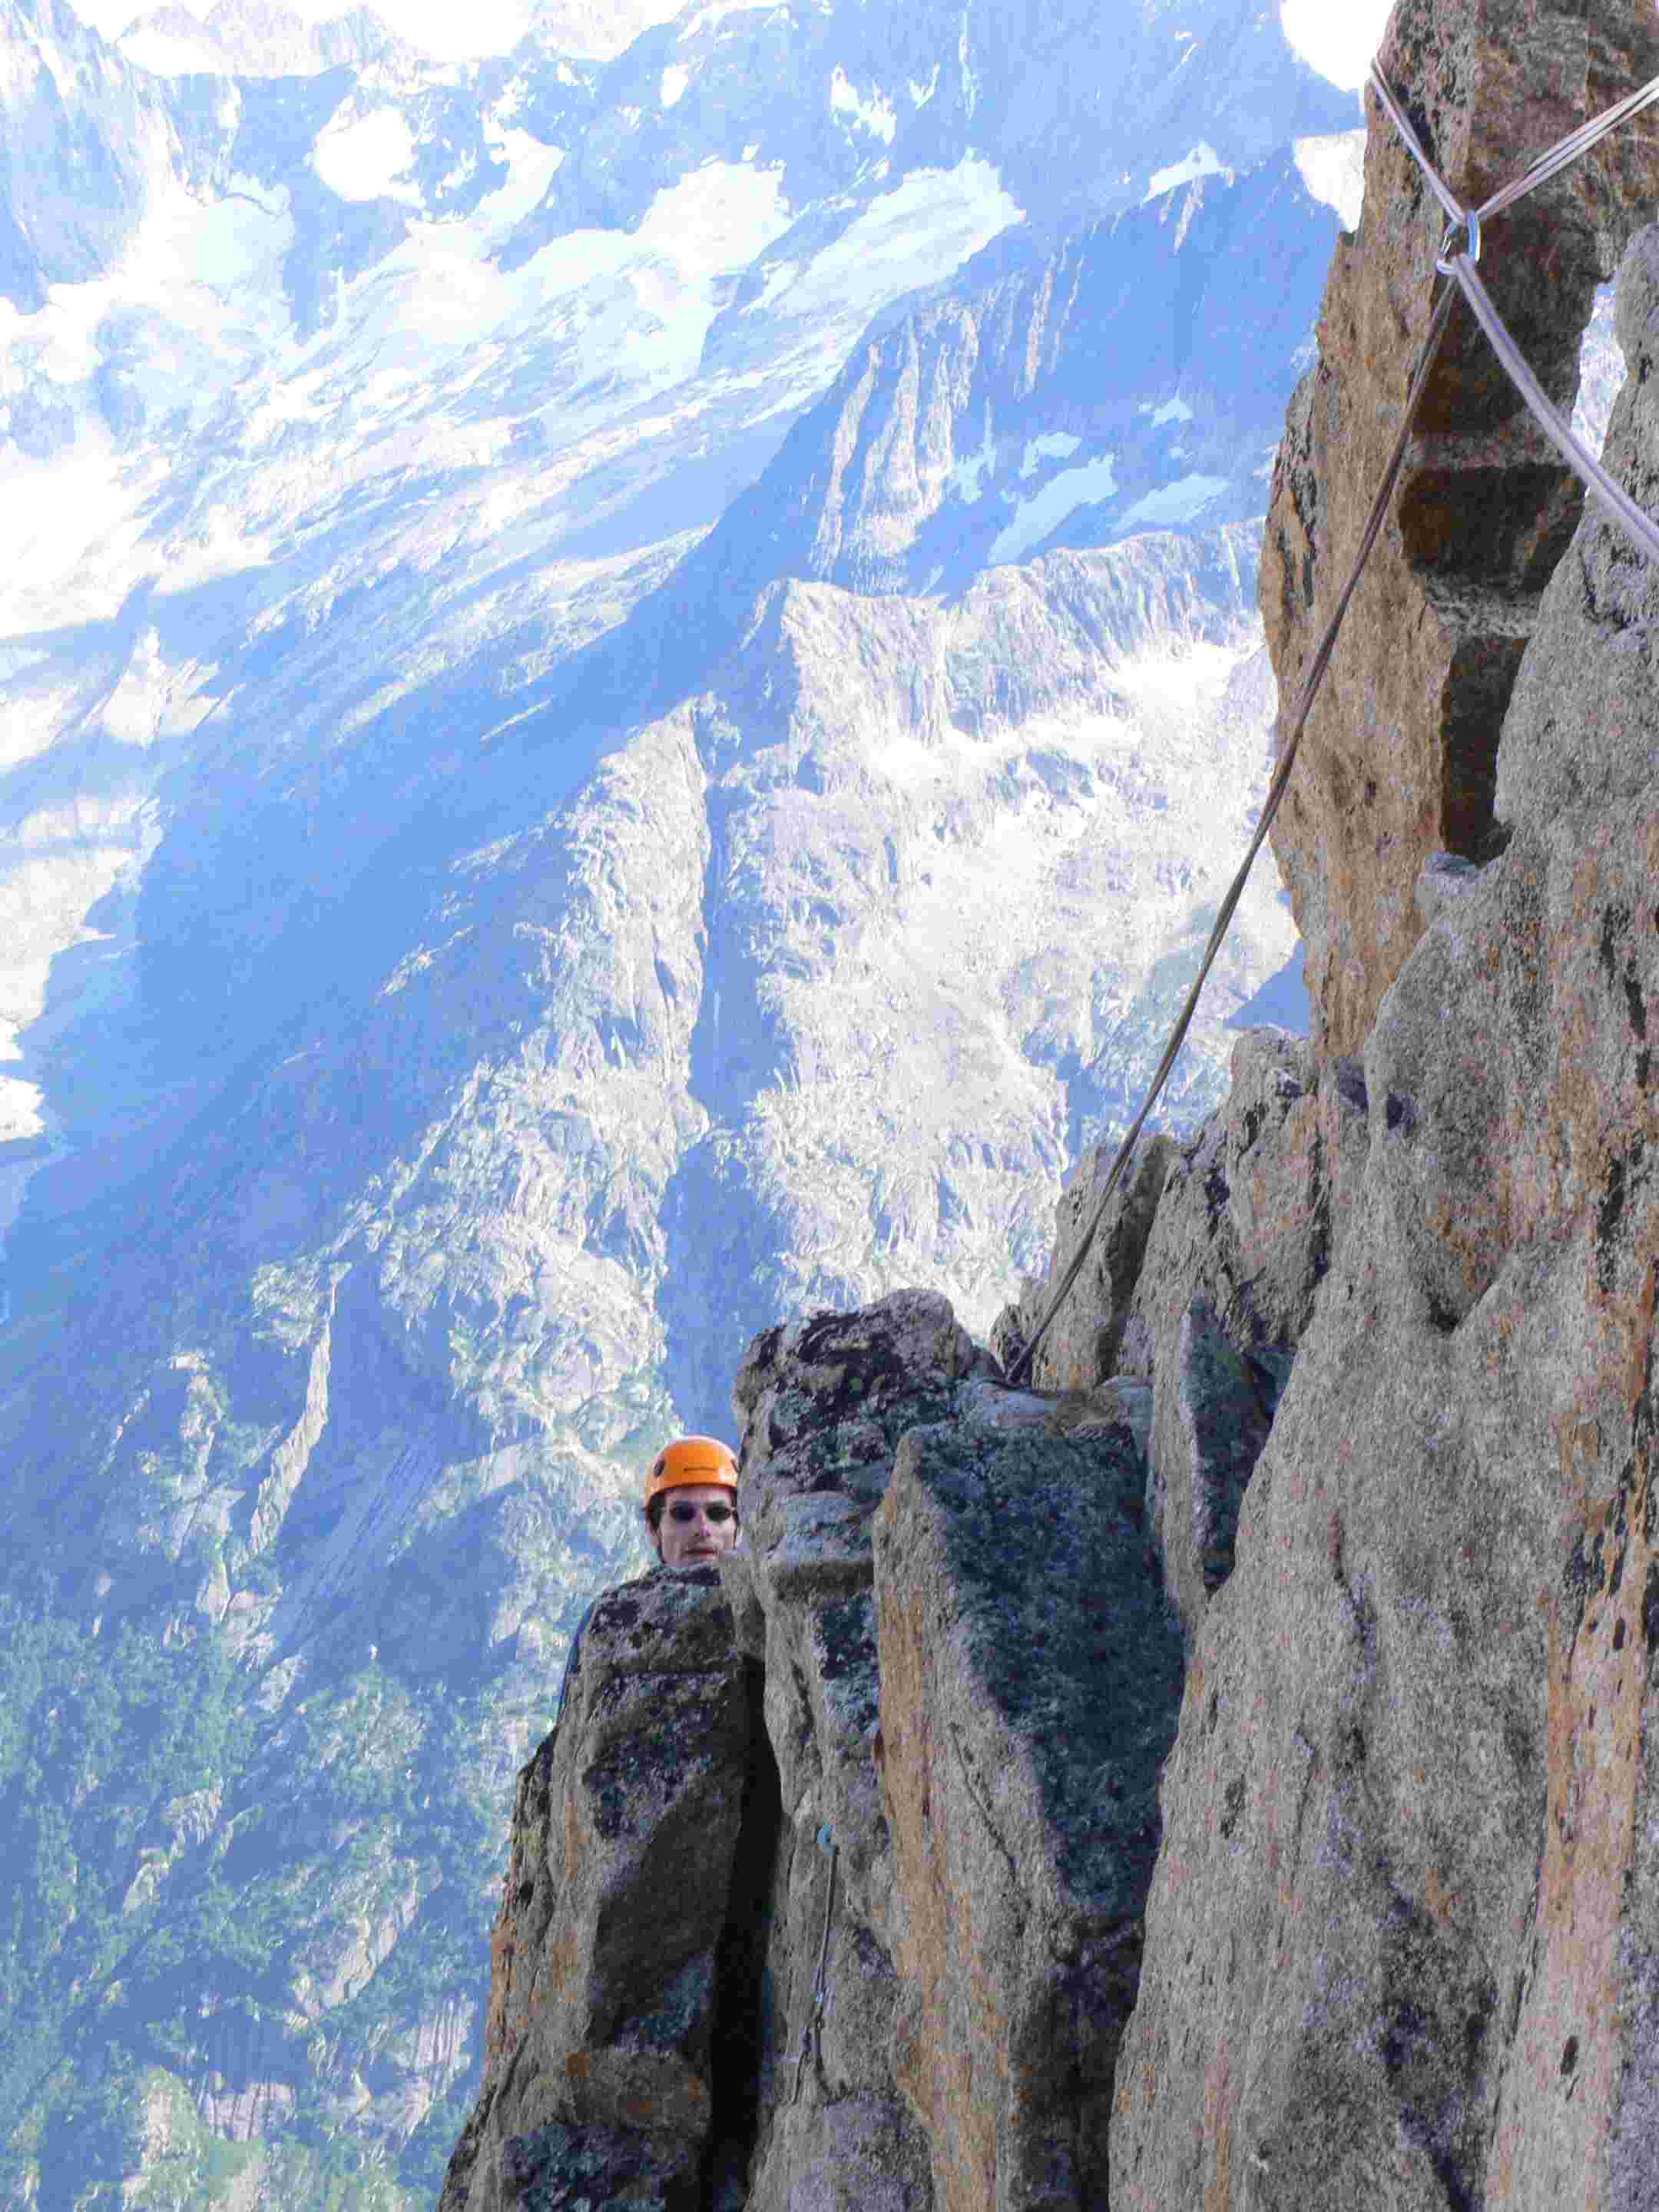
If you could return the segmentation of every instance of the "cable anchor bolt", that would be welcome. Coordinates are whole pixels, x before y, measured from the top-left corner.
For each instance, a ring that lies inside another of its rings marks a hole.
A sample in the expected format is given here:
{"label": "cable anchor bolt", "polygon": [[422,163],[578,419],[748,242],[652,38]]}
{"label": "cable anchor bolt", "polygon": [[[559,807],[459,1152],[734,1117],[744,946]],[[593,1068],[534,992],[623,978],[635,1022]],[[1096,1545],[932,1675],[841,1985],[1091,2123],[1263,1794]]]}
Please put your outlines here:
{"label": "cable anchor bolt", "polygon": [[[1444,232],[1435,266],[1439,274],[1449,276],[1454,274],[1453,263],[1456,258],[1466,258],[1473,264],[1479,264],[1481,252],[1481,234],[1480,215],[1471,211],[1457,222],[1449,222]],[[1467,235],[1467,246],[1461,254],[1455,250],[1458,238]]]}

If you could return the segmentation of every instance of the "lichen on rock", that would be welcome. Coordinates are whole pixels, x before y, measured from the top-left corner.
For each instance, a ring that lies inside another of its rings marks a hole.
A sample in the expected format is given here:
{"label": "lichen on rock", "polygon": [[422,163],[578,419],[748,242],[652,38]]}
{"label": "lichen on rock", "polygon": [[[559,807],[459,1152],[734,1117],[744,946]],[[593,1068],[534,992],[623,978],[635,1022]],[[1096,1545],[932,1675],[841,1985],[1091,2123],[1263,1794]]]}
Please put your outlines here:
{"label": "lichen on rock", "polygon": [[1103,2203],[1114,2065],[1139,1979],[1142,1911],[1158,1842],[1157,1776],[1172,1739],[1181,1684],[1181,1648],[1143,1522],[1144,1467],[1127,1425],[1058,1435],[1047,1425],[968,1422],[915,1430],[905,1438],[876,1529],[883,1772],[896,1855],[896,1960],[905,1996],[896,2051],[897,2077],[927,2125],[940,2212]]}
{"label": "lichen on rock", "polygon": [[719,1954],[733,1912],[732,1885],[759,1747],[757,1697],[714,1569],[703,1568],[623,1585],[603,1598],[583,1631],[581,1663],[562,1719],[520,1775],[510,1856],[495,1939],[483,2091],[452,2162],[442,2199],[444,2212],[491,2212],[518,2202],[559,2203],[556,2179],[635,2161],[644,2202],[669,2212],[696,2201],[700,2173],[718,2147],[713,2061],[720,2032]]}
{"label": "lichen on rock", "polygon": [[[1165,1836],[1149,1904],[1144,1978],[1118,2071],[1110,2179],[1115,2208],[1479,2204],[1502,2212],[1569,2203],[1627,2212],[1659,2201],[1659,2038],[1655,2030],[1653,1504],[1656,1121],[1648,1035],[1659,992],[1659,830],[1650,570],[1591,510],[1528,616],[1489,775],[1494,836],[1447,860],[1400,836],[1378,844],[1363,892],[1323,848],[1322,1036],[1363,1047],[1368,1141],[1350,1212],[1243,1506],[1233,1574],[1200,1621],[1163,1794]],[[1589,54],[1573,98],[1597,106],[1623,88],[1601,75],[1622,39],[1652,36],[1631,10],[1507,13],[1401,6],[1390,36],[1389,64],[1437,121],[1550,64],[1551,87],[1497,164],[1553,132],[1567,53]],[[1620,271],[1620,331],[1631,368],[1605,458],[1642,500],[1653,498],[1651,386],[1659,352],[1655,234],[1638,236]],[[1630,222],[1637,148],[1588,178],[1560,253]],[[1511,270],[1529,292],[1531,337],[1554,314],[1557,351],[1573,333],[1575,282]],[[1494,446],[1492,515],[1537,492],[1524,453]],[[1380,769],[1398,759],[1339,685],[1332,726]],[[1316,475],[1319,495],[1338,498],[1354,456],[1328,447]],[[1369,635],[1361,602],[1358,659],[1401,651],[1398,634]],[[1411,923],[1385,948],[1375,917],[1405,900]],[[1375,404],[1376,386],[1355,355],[1353,399]]]}

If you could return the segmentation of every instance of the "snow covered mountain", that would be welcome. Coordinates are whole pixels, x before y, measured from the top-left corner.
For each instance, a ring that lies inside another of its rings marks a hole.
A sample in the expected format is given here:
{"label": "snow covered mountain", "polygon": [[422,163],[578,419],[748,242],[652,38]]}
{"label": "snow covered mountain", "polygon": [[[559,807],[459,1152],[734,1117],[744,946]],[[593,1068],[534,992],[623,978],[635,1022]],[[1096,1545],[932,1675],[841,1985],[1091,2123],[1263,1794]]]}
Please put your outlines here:
{"label": "snow covered mountain", "polygon": [[124,58],[146,71],[161,76],[208,74],[251,77],[310,76],[344,64],[358,70],[377,69],[407,77],[421,69],[423,57],[396,37],[370,8],[360,7],[315,25],[272,0],[222,0],[200,21],[187,8],[172,4],[137,18],[117,41]]}
{"label": "snow covered mountain", "polygon": [[[1357,214],[1351,111],[1249,6],[933,5],[547,10],[514,53],[465,67],[428,64],[362,11],[303,35],[281,9],[224,3],[204,25],[150,15],[112,48],[54,0],[0,0],[0,489],[12,555],[0,585],[0,1465],[14,1553],[3,1583],[10,2048],[0,2068],[0,2202],[74,2203],[140,2180],[173,2203],[414,2204],[447,2154],[468,2086],[509,1765],[544,1719],[567,1632],[592,1589],[635,1556],[637,1470],[676,1424],[717,1425],[747,1336],[785,1311],[927,1283],[981,1328],[1046,1245],[1049,1206],[1082,1141],[1127,1118],[1261,797],[1273,713],[1255,614],[1255,519],[1340,217]],[[1194,1119],[1220,1091],[1231,1018],[1269,1005],[1293,939],[1271,877],[1251,892],[1171,1103]]]}

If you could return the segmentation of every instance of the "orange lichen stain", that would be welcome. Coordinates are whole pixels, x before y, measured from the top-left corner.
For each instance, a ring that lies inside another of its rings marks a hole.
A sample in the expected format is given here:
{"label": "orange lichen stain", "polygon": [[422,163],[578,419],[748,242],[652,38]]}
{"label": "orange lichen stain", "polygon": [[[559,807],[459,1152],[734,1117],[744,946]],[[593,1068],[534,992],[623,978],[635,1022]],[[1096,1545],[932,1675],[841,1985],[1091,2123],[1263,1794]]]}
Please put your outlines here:
{"label": "orange lichen stain", "polygon": [[515,1933],[504,1904],[491,1940],[491,1983],[486,2024],[485,2049],[485,2071],[487,2080],[500,2060],[509,2054],[507,2021],[512,1988],[516,1948]]}
{"label": "orange lichen stain", "polygon": [[[1654,1552],[1645,1534],[1653,1468],[1640,1443],[1613,1499],[1583,1510],[1582,1556],[1601,1565],[1576,1626],[1553,1605],[1550,1629],[1546,1826],[1537,1893],[1534,1961],[1500,2111],[1491,2210],[1569,2199],[1583,2212],[1601,2212],[1607,2142],[1618,2110],[1623,2045],[1618,1964],[1625,1882],[1633,1857],[1647,1657],[1638,1614]],[[1583,1501],[1604,1439],[1593,1422],[1563,1433],[1561,1443],[1565,1486]],[[1644,1384],[1653,1310],[1654,1271],[1632,1317],[1632,1334],[1643,1340],[1633,1407]]]}
{"label": "orange lichen stain", "polygon": [[1424,1885],[1424,1900],[1436,1923],[1444,1929],[1450,1929],[1454,1921],[1455,1898],[1446,1889],[1437,1869],[1431,1864],[1426,1870]]}
{"label": "orange lichen stain", "polygon": [[1204,2093],[1204,2137],[1213,2148],[1213,2160],[1205,2189],[1204,2212],[1226,2212],[1230,2203],[1231,2112],[1229,2100],[1231,2056],[1224,2041],[1218,2044],[1206,2071]]}

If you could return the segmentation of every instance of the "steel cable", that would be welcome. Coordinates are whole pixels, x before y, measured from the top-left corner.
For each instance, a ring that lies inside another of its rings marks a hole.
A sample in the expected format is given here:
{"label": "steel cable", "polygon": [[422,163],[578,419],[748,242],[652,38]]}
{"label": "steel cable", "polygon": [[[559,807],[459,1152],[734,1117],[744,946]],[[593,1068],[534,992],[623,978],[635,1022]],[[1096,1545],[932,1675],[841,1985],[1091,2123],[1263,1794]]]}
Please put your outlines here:
{"label": "steel cable", "polygon": [[1121,1174],[1185,1040],[1204,985],[1221,947],[1253,866],[1282,801],[1305,726],[1353,595],[1376,544],[1410,442],[1415,416],[1455,295],[1448,288],[1437,305],[1411,381],[1399,434],[1369,515],[1355,562],[1313,656],[1291,729],[1283,746],[1252,841],[1221,904],[1200,967],[1140,1109],[1121,1144],[1088,1229],[1039,1327],[1010,1366],[1006,1379],[1013,1383],[1030,1364],[1080,1272]]}
{"label": "steel cable", "polygon": [[1490,197],[1478,210],[1464,211],[1438,174],[1379,67],[1373,62],[1369,79],[1436,198],[1449,216],[1452,230],[1463,229],[1470,242],[1468,252],[1443,253],[1437,265],[1457,283],[1505,372],[1547,438],[1590,491],[1650,556],[1659,562],[1659,527],[1589,452],[1544,392],[1504,322],[1478,270],[1481,224],[1589,150],[1609,131],[1659,99],[1658,77],[1571,134],[1537,159],[1520,178]]}
{"label": "steel cable", "polygon": [[[1368,80],[1449,222],[1436,267],[1455,282],[1521,397],[1551,444],[1642,548],[1659,562],[1659,527],[1589,453],[1546,395],[1511,337],[1474,264],[1480,258],[1482,224],[1553,177],[1659,98],[1659,76],[1590,119],[1536,158],[1522,174],[1473,210],[1464,209],[1440,177],[1379,65],[1373,60]],[[1140,1133],[1173,1066],[1259,851],[1280,805],[1307,720],[1352,597],[1376,543],[1409,445],[1418,406],[1455,297],[1449,288],[1442,294],[1413,374],[1400,432],[1366,524],[1357,559],[1316,652],[1251,843],[1221,905],[1199,969],[1139,1110],[1118,1149],[1089,1225],[1040,1324],[1006,1370],[1012,1384],[1028,1369],[1080,1273]],[[1453,235],[1463,232],[1468,250],[1453,250]]]}
{"label": "steel cable", "polygon": [[1431,164],[1419,138],[1378,64],[1374,59],[1369,70],[1369,82],[1419,165],[1430,188],[1454,225],[1463,228],[1471,219],[1483,224],[1558,173],[1593,149],[1604,137],[1659,100],[1659,76],[1655,78],[1573,131],[1535,158],[1520,175],[1501,187],[1474,210],[1464,210]]}
{"label": "steel cable", "polygon": [[1499,360],[1546,436],[1595,495],[1656,562],[1659,562],[1659,526],[1608,474],[1598,459],[1592,456],[1548,398],[1512,338],[1468,256],[1455,257],[1450,270]]}

